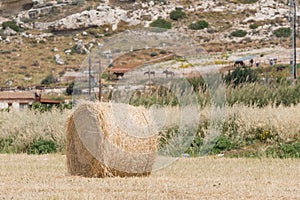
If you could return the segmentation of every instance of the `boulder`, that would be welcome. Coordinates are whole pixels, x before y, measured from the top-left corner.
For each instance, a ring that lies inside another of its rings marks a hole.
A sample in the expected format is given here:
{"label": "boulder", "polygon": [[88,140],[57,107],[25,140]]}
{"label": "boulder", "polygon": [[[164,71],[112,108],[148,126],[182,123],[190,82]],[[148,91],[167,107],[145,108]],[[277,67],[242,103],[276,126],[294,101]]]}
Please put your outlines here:
{"label": "boulder", "polygon": [[59,54],[56,54],[55,56],[55,60],[57,64],[62,65],[64,64],[64,62],[62,58],[61,58]]}
{"label": "boulder", "polygon": [[17,34],[18,33],[9,27],[6,27],[4,31],[3,32],[4,35],[7,35],[12,36]]}
{"label": "boulder", "polygon": [[76,52],[80,54],[85,54],[89,53],[89,51],[85,46],[82,40],[79,40],[75,47]]}

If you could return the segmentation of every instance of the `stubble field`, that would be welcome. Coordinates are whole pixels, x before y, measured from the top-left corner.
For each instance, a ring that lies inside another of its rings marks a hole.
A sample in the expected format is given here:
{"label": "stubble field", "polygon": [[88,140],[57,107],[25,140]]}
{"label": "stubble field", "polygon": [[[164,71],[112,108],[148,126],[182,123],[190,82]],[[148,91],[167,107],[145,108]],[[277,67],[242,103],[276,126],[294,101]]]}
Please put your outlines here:
{"label": "stubble field", "polygon": [[300,199],[300,159],[287,159],[227,158],[217,157],[181,158],[168,167],[155,172],[148,177],[116,178],[107,178],[101,179],[70,176],[67,171],[65,156],[57,154],[43,155],[9,154],[0,154],[0,199],[265,199]]}

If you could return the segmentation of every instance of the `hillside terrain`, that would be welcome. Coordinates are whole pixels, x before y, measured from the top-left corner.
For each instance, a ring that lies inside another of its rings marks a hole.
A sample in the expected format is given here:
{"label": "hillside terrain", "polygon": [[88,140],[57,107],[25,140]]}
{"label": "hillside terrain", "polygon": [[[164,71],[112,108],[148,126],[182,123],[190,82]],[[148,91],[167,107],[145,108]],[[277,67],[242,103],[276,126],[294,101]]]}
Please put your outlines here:
{"label": "hillside terrain", "polygon": [[[289,16],[291,10],[285,1],[273,0],[222,0],[210,1],[198,0],[194,1],[184,0],[127,1],[109,0],[94,1],[74,0],[59,0],[55,1],[43,0],[25,1],[7,0],[0,3],[0,24],[3,23],[0,32],[0,67],[2,71],[0,82],[0,87],[10,87],[39,85],[46,76],[51,74],[58,80],[67,70],[78,70],[81,64],[89,52],[99,47],[105,38],[128,29],[149,27],[153,21],[162,18],[171,23],[172,29],[189,36],[199,43],[210,54],[219,59],[235,60],[237,52],[250,52],[260,56],[271,57],[279,48],[281,52],[274,55],[279,56],[288,61],[290,54],[290,28]],[[201,28],[190,28],[201,20],[207,22],[207,27]],[[183,12],[183,17],[171,17],[171,13],[176,10]],[[276,29],[285,28],[280,32],[276,35]]]}

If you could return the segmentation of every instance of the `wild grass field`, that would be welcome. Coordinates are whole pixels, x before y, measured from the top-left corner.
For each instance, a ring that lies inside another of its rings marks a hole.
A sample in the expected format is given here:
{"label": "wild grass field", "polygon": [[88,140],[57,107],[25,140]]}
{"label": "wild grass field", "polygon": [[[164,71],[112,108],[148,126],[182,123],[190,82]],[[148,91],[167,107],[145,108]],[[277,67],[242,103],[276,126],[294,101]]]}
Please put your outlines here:
{"label": "wild grass field", "polygon": [[[199,105],[199,126],[193,142],[186,152],[190,154],[192,158],[180,158],[170,166],[154,172],[149,177],[111,178],[87,178],[68,175],[65,152],[65,123],[72,110],[51,109],[51,111],[25,110],[21,112],[12,110],[8,112],[4,110],[0,112],[0,165],[0,199],[162,199],[300,199],[300,127],[299,120],[300,116],[299,91],[299,86],[280,86],[271,91],[268,87],[252,84],[248,89],[241,87],[232,87],[227,92],[231,94],[223,111],[220,126],[220,132],[213,144],[211,151],[203,155],[202,147],[204,139],[209,136],[209,126],[214,123],[213,118],[212,106],[209,102]],[[176,124],[180,118],[179,107],[166,105],[153,112],[164,113],[167,117],[162,134],[175,134],[178,128]]]}
{"label": "wild grass field", "polygon": [[209,157],[189,158],[181,158],[167,168],[153,172],[149,177],[141,177],[121,178],[117,177],[100,179],[96,178],[87,178],[68,175],[66,164],[66,156],[58,154],[38,155],[14,154],[0,154],[0,198],[3,199],[259,199],[270,200],[276,199],[295,200],[300,198],[300,159],[284,159],[230,158]]}

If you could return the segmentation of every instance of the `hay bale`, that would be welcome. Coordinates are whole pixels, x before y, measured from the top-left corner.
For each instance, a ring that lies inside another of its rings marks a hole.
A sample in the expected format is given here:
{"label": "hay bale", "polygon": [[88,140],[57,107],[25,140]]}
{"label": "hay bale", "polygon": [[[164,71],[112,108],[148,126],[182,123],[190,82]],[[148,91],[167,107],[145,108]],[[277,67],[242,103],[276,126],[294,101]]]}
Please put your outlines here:
{"label": "hay bale", "polygon": [[67,122],[67,128],[66,133],[67,139],[66,143],[67,151],[67,165],[71,175],[77,175],[89,177],[126,176],[138,176],[149,175],[152,169],[156,156],[157,148],[157,135],[151,126],[151,122],[148,111],[144,108],[131,106],[123,104],[97,103],[81,103],[70,116]]}

